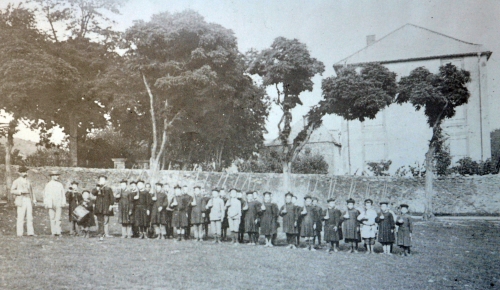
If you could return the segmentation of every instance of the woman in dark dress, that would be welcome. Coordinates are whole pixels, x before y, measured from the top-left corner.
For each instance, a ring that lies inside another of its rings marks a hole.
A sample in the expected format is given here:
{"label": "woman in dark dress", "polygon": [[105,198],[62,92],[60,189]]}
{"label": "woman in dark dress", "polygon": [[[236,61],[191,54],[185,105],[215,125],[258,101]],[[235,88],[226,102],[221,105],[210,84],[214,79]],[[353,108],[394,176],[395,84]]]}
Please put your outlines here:
{"label": "woman in dark dress", "polygon": [[330,253],[333,251],[338,253],[339,241],[343,238],[342,233],[342,227],[341,227],[343,220],[342,214],[340,210],[335,207],[335,199],[331,198],[327,200],[328,204],[328,208],[326,209],[325,214],[323,218],[325,220],[324,231],[324,239],[327,243],[330,242],[331,246],[328,252]]}
{"label": "woman in dark dress", "polygon": [[264,192],[264,202],[261,206],[261,221],[260,219],[261,226],[260,230],[262,235],[264,235],[266,242],[265,247],[273,247],[272,243],[272,236],[277,233],[277,219],[279,215],[279,212],[277,204],[271,202],[271,192]]}
{"label": "woman in dark dress", "polygon": [[380,205],[381,213],[376,217],[375,222],[379,224],[378,235],[378,241],[382,244],[384,253],[385,254],[391,255],[391,246],[395,241],[395,237],[394,233],[395,225],[394,219],[392,213],[388,209],[388,202],[381,202]]}

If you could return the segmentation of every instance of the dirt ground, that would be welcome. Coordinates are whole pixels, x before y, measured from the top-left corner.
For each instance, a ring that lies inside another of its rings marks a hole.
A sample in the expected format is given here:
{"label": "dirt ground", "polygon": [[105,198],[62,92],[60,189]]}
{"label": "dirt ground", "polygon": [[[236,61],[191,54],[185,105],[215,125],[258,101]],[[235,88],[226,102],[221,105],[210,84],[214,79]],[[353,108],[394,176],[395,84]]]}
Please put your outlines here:
{"label": "dirt ground", "polygon": [[[243,245],[235,247],[227,243],[215,245],[210,242],[197,243],[189,241],[122,239],[117,237],[100,242],[96,238],[86,239],[68,236],[67,212],[63,217],[64,236],[57,238],[50,237],[48,215],[44,209],[36,208],[34,217],[36,237],[25,237],[19,238],[15,236],[15,209],[2,207],[0,213],[0,289],[7,289],[500,289],[500,225],[498,221],[462,220],[428,222],[416,221],[413,243],[412,256],[408,257],[382,255],[349,254],[341,243],[342,252],[330,254],[324,249],[313,252],[287,249],[282,246],[271,248]],[[118,235],[120,226],[112,219],[112,233]],[[381,252],[381,246],[377,244],[376,251]],[[394,248],[395,255],[400,249]]]}

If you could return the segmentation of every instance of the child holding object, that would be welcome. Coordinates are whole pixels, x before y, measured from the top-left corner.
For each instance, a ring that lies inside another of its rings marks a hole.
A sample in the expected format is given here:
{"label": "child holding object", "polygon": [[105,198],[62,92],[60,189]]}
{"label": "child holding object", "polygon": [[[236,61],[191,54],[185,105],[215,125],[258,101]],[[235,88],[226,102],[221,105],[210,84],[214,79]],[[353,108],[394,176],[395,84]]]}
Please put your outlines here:
{"label": "child holding object", "polygon": [[308,195],[304,197],[305,201],[305,204],[301,212],[302,217],[300,235],[305,238],[306,246],[305,250],[315,251],[315,250],[311,243],[315,234],[316,223],[319,218],[316,216],[317,212],[312,204],[312,197]]}
{"label": "child holding object", "polygon": [[395,237],[394,233],[395,225],[393,214],[389,211],[388,206],[388,202],[380,202],[380,207],[381,211],[379,215],[377,216],[375,220],[379,225],[378,237],[378,241],[382,244],[384,254],[391,255],[391,246],[395,241]]}
{"label": "child holding object", "polygon": [[238,190],[234,188],[230,190],[230,197],[227,201],[225,206],[226,206],[227,217],[229,228],[232,234],[232,241],[233,245],[238,245],[238,234],[240,226],[242,210],[241,202],[238,198]]}
{"label": "child holding object", "polygon": [[334,252],[338,252],[339,245],[339,241],[343,238],[342,235],[342,227],[341,227],[343,220],[342,214],[340,210],[335,207],[335,199],[330,197],[327,201],[328,203],[328,207],[323,218],[325,220],[324,233],[324,238],[325,242],[329,242],[331,246],[330,245],[329,253]]}
{"label": "child holding object", "polygon": [[84,238],[90,238],[90,234],[89,230],[91,226],[92,227],[96,225],[94,215],[94,204],[90,198],[91,194],[88,190],[84,190],[82,193],[82,201],[81,205],[88,211],[88,214],[78,222],[78,224],[81,228],[82,233]]}
{"label": "child holding object", "polygon": [[297,221],[298,221],[297,207],[292,203],[293,193],[289,192],[285,194],[285,205],[282,206],[279,213],[281,217],[282,215],[283,221],[283,231],[285,232],[288,246],[286,248],[293,249],[297,247],[295,245],[296,241],[296,237],[295,237],[298,233]]}
{"label": "child holding object", "polygon": [[361,222],[360,233],[363,240],[365,244],[366,250],[367,248],[366,254],[373,254],[373,247],[375,243],[375,239],[377,232],[377,225],[375,220],[377,217],[377,212],[373,208],[373,201],[370,199],[365,199],[365,210],[359,215],[357,219]]}
{"label": "child holding object", "polygon": [[396,228],[397,234],[397,245],[402,248],[403,252],[402,255],[406,256],[410,254],[411,243],[413,227],[413,223],[411,217],[408,213],[410,207],[406,204],[400,204],[401,212],[401,216],[397,219],[396,224],[398,227]]}
{"label": "child holding object", "polygon": [[225,210],[224,201],[220,198],[218,189],[214,188],[212,191],[212,198],[208,202],[206,208],[210,210],[210,218],[212,231],[214,235],[214,239],[213,243],[220,243],[221,229],[221,224],[225,214]]}
{"label": "child holding object", "polygon": [[360,224],[358,220],[358,216],[360,215],[360,211],[354,208],[355,202],[351,197],[346,201],[347,203],[347,209],[343,217],[344,221],[343,223],[344,227],[344,232],[343,230],[345,244],[346,243],[350,244],[350,248],[349,253],[358,253],[358,244],[361,240],[360,231]]}
{"label": "child holding object", "polygon": [[264,202],[261,206],[261,213],[262,211],[261,218],[261,234],[265,236],[265,243],[266,241],[265,247],[273,247],[272,242],[272,237],[277,231],[277,219],[279,215],[278,206],[274,203],[272,203],[271,198],[272,193],[268,192],[264,192]]}

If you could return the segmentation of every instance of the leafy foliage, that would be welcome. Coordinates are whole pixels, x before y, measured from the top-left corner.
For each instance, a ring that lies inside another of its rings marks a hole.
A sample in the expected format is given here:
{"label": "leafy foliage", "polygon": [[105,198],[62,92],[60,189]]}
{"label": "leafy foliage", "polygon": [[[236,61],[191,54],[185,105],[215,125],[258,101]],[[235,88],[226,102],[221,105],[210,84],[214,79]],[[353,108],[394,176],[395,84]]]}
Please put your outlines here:
{"label": "leafy foliage", "polygon": [[383,160],[379,162],[368,162],[367,165],[369,167],[368,170],[370,170],[373,174],[375,176],[387,176],[391,175],[388,172],[388,171],[392,162],[391,160]]}
{"label": "leafy foliage", "polygon": [[[164,131],[168,133],[166,161],[186,163],[216,162],[219,169],[236,158],[247,158],[263,144],[263,132],[268,110],[265,91],[254,84],[250,77],[246,76],[243,56],[238,52],[236,39],[231,31],[219,25],[207,22],[197,13],[190,10],[179,13],[171,14],[166,12],[154,15],[150,22],[138,21],[126,31],[128,65],[149,84],[155,100],[154,107],[157,123],[165,125],[156,133],[158,140]],[[116,97],[112,117],[129,113],[130,124],[140,124],[142,130],[151,127],[144,120],[152,118],[149,112],[149,102],[144,94],[144,83],[141,89],[138,85],[132,92]],[[122,123],[116,125],[121,130],[126,124]]]}
{"label": "leafy foliage", "polygon": [[[283,173],[283,156],[281,152],[274,149],[266,148],[260,151],[258,155],[254,158],[243,161],[236,162],[237,167],[239,172],[269,173]],[[312,154],[311,150],[307,149],[295,159],[292,164],[292,172],[299,174],[328,174],[328,165],[324,159],[324,156],[317,154]]]}
{"label": "leafy foliage", "polygon": [[461,175],[478,175],[497,174],[498,170],[495,165],[496,165],[490,157],[485,161],[474,161],[469,157],[465,157],[457,161],[457,165],[452,168],[451,171],[457,173]]}
{"label": "leafy foliage", "polygon": [[324,64],[316,59],[311,57],[306,45],[295,39],[291,40],[283,37],[279,37],[275,39],[270,48],[262,50],[261,52],[251,51],[247,53],[248,73],[259,75],[262,79],[263,85],[268,86],[274,85],[277,90],[277,98],[273,100],[281,109],[283,113],[282,117],[278,125],[279,133],[279,138],[281,142],[284,159],[283,169],[286,173],[293,169],[288,166],[296,158],[314,130],[320,125],[310,126],[304,129],[304,133],[299,134],[291,143],[289,139],[291,131],[291,126],[292,118],[291,109],[303,104],[299,96],[303,91],[312,91],[313,87],[312,78],[317,74],[322,74],[324,71]]}
{"label": "leafy foliage", "polygon": [[66,167],[71,165],[71,160],[69,152],[67,149],[53,147],[48,149],[46,148],[38,148],[36,152],[26,157],[24,161],[24,165],[31,167],[56,166]]}
{"label": "leafy foliage", "polygon": [[329,77],[323,80],[322,84],[323,96],[324,100],[320,104],[322,109],[328,114],[333,113],[342,117],[347,120],[355,120],[364,121],[366,117],[373,120],[378,112],[392,103],[397,91],[396,74],[390,71],[385,67],[379,64],[366,64],[358,73],[354,67],[346,67],[339,70],[336,77]]}
{"label": "leafy foliage", "polygon": [[467,103],[470,95],[466,85],[470,80],[470,72],[458,68],[452,64],[449,63],[440,67],[438,74],[432,74],[426,68],[422,67],[417,68],[412,71],[409,76],[402,77],[399,83],[399,95],[397,99],[397,103],[402,103],[409,102],[414,106],[416,110],[424,109],[428,124],[432,127],[441,123],[444,119],[453,117],[457,107]]}

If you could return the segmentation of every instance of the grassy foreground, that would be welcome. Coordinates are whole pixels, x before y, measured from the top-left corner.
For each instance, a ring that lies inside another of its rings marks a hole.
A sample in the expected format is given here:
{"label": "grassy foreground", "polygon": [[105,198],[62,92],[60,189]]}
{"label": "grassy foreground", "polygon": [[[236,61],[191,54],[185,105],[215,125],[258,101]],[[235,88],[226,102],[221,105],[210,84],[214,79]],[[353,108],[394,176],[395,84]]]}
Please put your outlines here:
{"label": "grassy foreground", "polygon": [[[86,239],[64,235],[59,238],[49,237],[48,215],[44,209],[35,209],[35,231],[38,237],[15,238],[15,208],[0,208],[0,289],[7,289],[500,289],[500,224],[496,221],[416,222],[412,256],[406,257],[380,255],[348,254],[341,243],[342,252],[329,255],[325,249],[312,252],[301,250],[290,250],[283,247],[265,248],[261,246],[240,245],[235,247],[227,243],[215,245],[210,242],[197,243],[189,241],[177,243],[170,240],[147,240],[111,238],[99,243],[96,238]],[[112,219],[112,233],[119,234],[119,226]],[[67,212],[63,217],[63,230],[68,231]],[[381,246],[377,244],[376,251],[381,252]]]}

